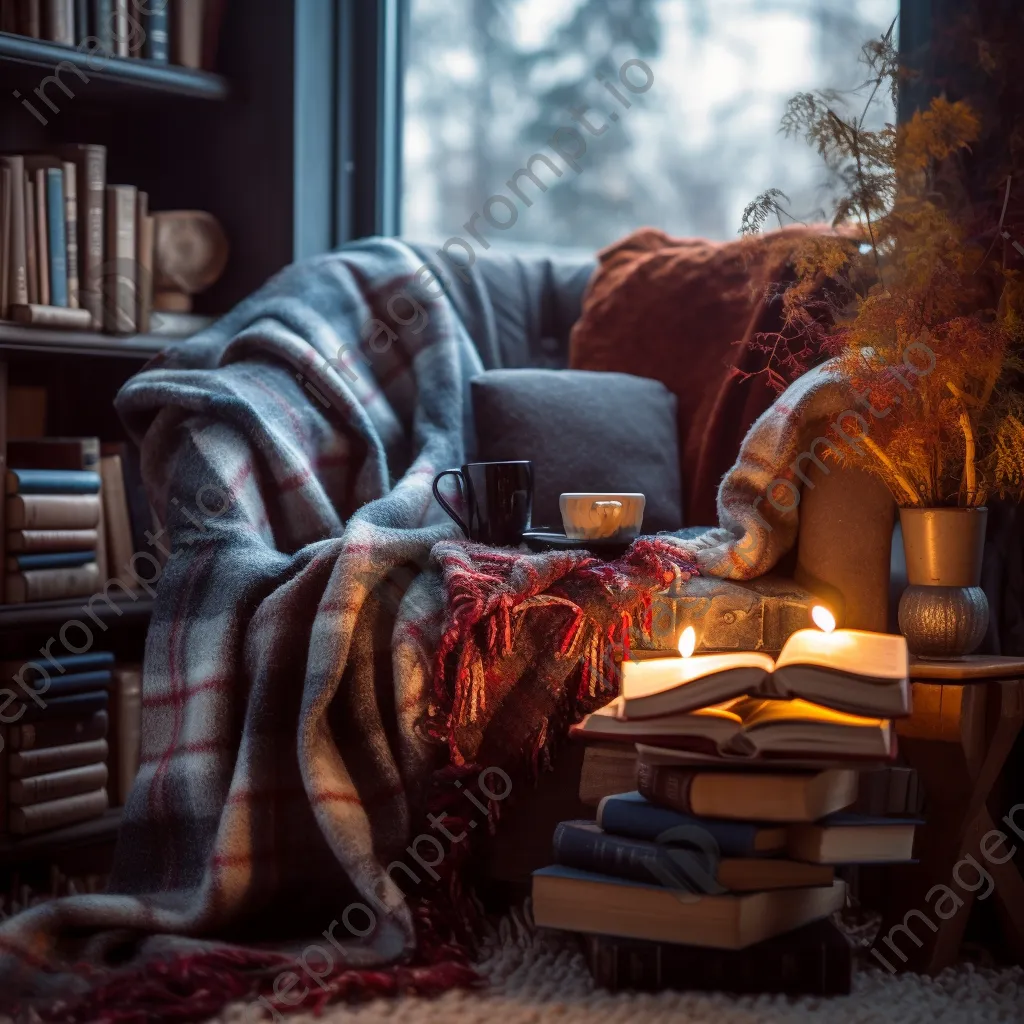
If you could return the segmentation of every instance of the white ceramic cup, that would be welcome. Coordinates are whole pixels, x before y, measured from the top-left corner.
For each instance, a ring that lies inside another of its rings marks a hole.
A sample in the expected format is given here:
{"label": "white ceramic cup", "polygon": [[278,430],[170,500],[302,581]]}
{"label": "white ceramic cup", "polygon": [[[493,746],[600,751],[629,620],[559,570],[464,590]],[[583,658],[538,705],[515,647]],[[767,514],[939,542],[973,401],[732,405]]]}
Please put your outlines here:
{"label": "white ceramic cup", "polygon": [[645,505],[645,495],[637,493],[628,494],[604,493],[561,493],[559,503],[565,535],[570,539],[619,541],[632,539],[640,533]]}

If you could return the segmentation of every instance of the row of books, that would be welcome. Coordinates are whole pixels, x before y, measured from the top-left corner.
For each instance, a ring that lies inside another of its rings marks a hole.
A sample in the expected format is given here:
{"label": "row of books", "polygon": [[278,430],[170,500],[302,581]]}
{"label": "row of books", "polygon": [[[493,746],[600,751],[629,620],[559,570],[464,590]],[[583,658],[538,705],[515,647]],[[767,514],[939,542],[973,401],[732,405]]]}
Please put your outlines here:
{"label": "row of books", "polygon": [[[44,438],[8,441],[5,508],[6,530],[3,539],[6,550],[3,601],[8,604],[85,597],[102,590],[111,577],[131,592],[139,586],[130,569],[131,556],[137,548],[136,536],[153,526],[138,475],[138,461],[128,444],[101,444],[97,438]],[[129,493],[134,496],[134,509],[129,502]]]}
{"label": "row of books", "polygon": [[6,683],[0,726],[0,834],[29,835],[99,817],[112,805],[123,804],[138,767],[141,708],[141,674],[137,666],[115,667],[112,652],[97,651],[55,659],[44,666],[23,660],[5,663],[0,670]]}
{"label": "row of books", "polygon": [[25,324],[123,334],[148,331],[153,303],[155,220],[149,213],[148,194],[130,185],[107,185],[105,146],[78,144],[59,147],[52,153],[0,156],[0,316]]}
{"label": "row of books", "polygon": [[145,59],[158,63],[172,63],[194,69],[213,68],[225,0],[0,0],[0,31],[77,47],[94,59],[97,54]]}
{"label": "row of books", "polygon": [[903,637],[843,630],[833,634],[804,628],[790,636],[776,660],[759,651],[625,661],[620,695],[573,730],[578,739],[619,748],[627,778],[609,768],[603,792],[581,777],[581,798],[600,797],[595,821],[565,821],[556,828],[553,843],[554,864],[533,874],[533,908],[537,924],[585,934],[597,982],[616,987],[625,976],[646,985],[655,976],[669,983],[657,963],[678,966],[675,985],[731,987],[734,975],[740,990],[846,992],[851,988],[850,957],[811,955],[813,969],[785,972],[782,960],[809,956],[811,933],[822,948],[840,951],[843,943],[821,938],[829,918],[844,906],[847,888],[836,867],[908,861],[912,856],[916,820],[850,814],[869,772],[889,766],[897,754],[894,717],[910,714],[909,654]]}

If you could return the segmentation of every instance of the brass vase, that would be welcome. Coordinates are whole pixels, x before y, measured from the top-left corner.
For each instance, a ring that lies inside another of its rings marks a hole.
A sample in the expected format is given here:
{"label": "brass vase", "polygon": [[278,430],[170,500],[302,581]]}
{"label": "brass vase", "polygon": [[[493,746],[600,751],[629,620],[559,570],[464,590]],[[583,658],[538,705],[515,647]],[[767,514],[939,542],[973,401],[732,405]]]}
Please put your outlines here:
{"label": "brass vase", "polygon": [[988,602],[980,584],[988,509],[932,508],[928,509],[899,509],[909,585],[899,602],[899,624],[911,652],[921,658],[943,659],[960,657],[974,651],[985,637],[989,620]]}

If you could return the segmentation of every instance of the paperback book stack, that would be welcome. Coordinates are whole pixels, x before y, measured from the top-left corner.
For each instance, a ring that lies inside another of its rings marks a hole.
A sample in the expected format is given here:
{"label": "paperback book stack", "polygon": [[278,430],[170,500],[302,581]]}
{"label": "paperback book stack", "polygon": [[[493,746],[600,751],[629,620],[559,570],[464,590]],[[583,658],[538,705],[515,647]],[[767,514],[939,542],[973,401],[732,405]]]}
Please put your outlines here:
{"label": "paperback book stack", "polygon": [[[5,599],[8,604],[71,598],[93,594],[102,582],[97,556],[103,529],[100,495],[101,477],[95,469],[62,469],[29,467],[22,464],[36,446],[13,443],[9,461],[13,465],[6,475],[6,562]],[[81,458],[81,446],[69,441]]]}
{"label": "paperback book stack", "polygon": [[0,739],[4,739],[0,763],[0,830],[19,837],[100,817],[108,807],[110,745],[108,741],[111,719],[114,655],[109,652],[90,652],[56,659],[52,662],[12,662],[2,665],[3,678],[12,681],[0,694]]}
{"label": "paperback book stack", "polygon": [[677,987],[832,994],[850,990],[850,949],[826,919],[845,902],[844,882],[834,875],[839,865],[906,861],[911,858],[916,821],[844,813],[857,800],[860,776],[896,755],[892,715],[909,713],[908,657],[904,638],[842,631],[832,636],[805,629],[791,638],[776,663],[762,654],[711,655],[623,675],[623,695],[576,727],[576,734],[624,754],[608,761],[607,784],[624,781],[629,745],[633,745],[634,791],[603,794],[595,822],[562,822],[554,836],[554,865],[534,874],[534,915],[538,924],[585,933],[596,981],[608,987]]}

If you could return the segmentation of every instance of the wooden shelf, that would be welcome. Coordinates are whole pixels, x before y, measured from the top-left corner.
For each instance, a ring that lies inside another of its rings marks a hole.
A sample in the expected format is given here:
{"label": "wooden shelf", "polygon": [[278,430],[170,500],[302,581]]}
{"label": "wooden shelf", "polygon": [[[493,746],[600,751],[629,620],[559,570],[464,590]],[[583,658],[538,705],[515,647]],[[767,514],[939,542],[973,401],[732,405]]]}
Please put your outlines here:
{"label": "wooden shelf", "polygon": [[[58,627],[68,620],[75,619],[90,622],[91,618],[84,610],[89,604],[89,596],[68,600],[29,603],[17,605],[0,605],[0,632],[53,625]],[[110,604],[101,597],[93,601],[91,606],[92,614],[109,626],[136,626],[148,624],[153,608],[153,600],[140,596],[136,601],[111,599]]]}
{"label": "wooden shelf", "polygon": [[123,808],[111,808],[100,817],[72,825],[28,836],[0,836],[0,865],[8,865],[47,857],[73,848],[114,841],[122,819]]}
{"label": "wooden shelf", "polygon": [[171,345],[186,340],[186,335],[150,334],[127,336],[119,336],[93,332],[60,330],[20,325],[5,321],[0,323],[0,352],[46,353],[129,358],[145,361]]}
{"label": "wooden shelf", "polygon": [[[59,64],[72,65],[63,69],[61,81],[76,96],[86,96],[93,83],[166,95],[216,101],[227,99],[229,91],[226,79],[216,74],[135,58],[110,57],[81,51],[75,48],[29,37],[0,33],[0,68],[23,72],[29,69],[36,69],[43,73],[39,79],[52,75]],[[75,101],[53,83],[48,92],[56,92],[55,102],[62,106]],[[88,82],[72,71],[72,67],[78,69],[88,78]]]}

